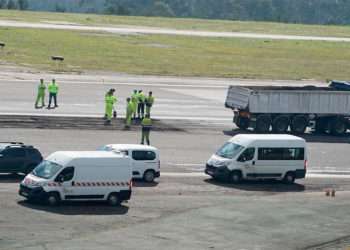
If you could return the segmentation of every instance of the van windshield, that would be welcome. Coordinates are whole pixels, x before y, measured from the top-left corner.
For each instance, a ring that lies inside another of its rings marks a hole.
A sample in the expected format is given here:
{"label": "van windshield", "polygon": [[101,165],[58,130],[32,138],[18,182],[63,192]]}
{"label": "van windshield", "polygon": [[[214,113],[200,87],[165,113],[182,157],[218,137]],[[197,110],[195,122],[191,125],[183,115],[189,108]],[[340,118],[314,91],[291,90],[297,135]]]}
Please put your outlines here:
{"label": "van windshield", "polygon": [[48,179],[52,178],[62,167],[62,166],[56,163],[48,161],[43,161],[33,170],[32,174],[36,176],[41,178]]}
{"label": "van windshield", "polygon": [[217,155],[221,157],[231,159],[235,158],[238,154],[243,148],[243,146],[234,143],[228,142],[227,142],[216,152],[216,156]]}

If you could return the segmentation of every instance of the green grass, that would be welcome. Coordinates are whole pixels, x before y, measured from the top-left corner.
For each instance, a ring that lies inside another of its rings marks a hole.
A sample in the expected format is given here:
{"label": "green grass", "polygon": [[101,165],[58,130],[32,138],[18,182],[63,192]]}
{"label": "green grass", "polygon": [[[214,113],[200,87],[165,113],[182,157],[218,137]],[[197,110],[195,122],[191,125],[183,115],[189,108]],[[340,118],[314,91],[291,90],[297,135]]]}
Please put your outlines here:
{"label": "green grass", "polygon": [[137,17],[84,14],[61,13],[45,12],[16,11],[0,10],[0,19],[35,22],[57,21],[62,22],[69,22],[87,25],[131,25],[146,26],[170,28],[181,29],[218,31],[251,32],[270,34],[287,34],[300,35],[323,36],[350,37],[350,26],[331,26],[311,25],[289,24],[262,22],[245,22],[233,21],[213,20],[178,18]]}
{"label": "green grass", "polygon": [[270,41],[245,39],[208,38],[175,36],[153,35],[139,35],[121,36],[102,33],[85,33],[70,31],[29,29],[0,28],[0,39],[7,43],[4,51],[0,52],[0,63],[12,63],[47,70],[54,70],[55,66],[50,59],[50,55],[63,55],[65,59],[62,69],[66,71],[74,71],[97,70],[141,74],[195,76],[228,77],[278,79],[348,79],[350,74],[350,43],[313,42],[309,41]]}

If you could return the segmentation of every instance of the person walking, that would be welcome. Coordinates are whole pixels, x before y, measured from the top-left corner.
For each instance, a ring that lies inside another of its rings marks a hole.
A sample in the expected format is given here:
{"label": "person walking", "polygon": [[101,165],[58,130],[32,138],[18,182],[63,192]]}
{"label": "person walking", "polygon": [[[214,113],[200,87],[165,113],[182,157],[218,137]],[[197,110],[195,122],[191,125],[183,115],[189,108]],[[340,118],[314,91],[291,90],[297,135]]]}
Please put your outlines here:
{"label": "person walking", "polygon": [[126,112],[125,125],[125,129],[129,129],[131,125],[131,121],[132,115],[134,109],[133,106],[134,108],[132,101],[131,103],[131,98],[127,98],[126,101]]}
{"label": "person walking", "polygon": [[145,95],[144,95],[142,90],[139,90],[138,97],[138,117],[139,119],[143,119],[144,117],[144,113],[145,99]]}
{"label": "person walking", "polygon": [[141,123],[142,129],[141,144],[144,144],[145,139],[148,145],[150,145],[150,138],[149,140],[150,133],[152,126],[152,120],[150,118],[149,114],[146,114]]}
{"label": "person walking", "polygon": [[151,109],[154,103],[154,98],[152,94],[152,91],[150,91],[148,96],[147,96],[145,100],[146,110],[146,115],[148,114],[151,118]]}
{"label": "person walking", "polygon": [[134,90],[133,94],[131,96],[131,101],[133,105],[133,109],[132,118],[135,119],[136,119],[136,117],[138,106],[138,94],[137,90]]}
{"label": "person walking", "polygon": [[49,97],[49,103],[47,108],[49,109],[51,108],[51,104],[53,98],[54,100],[54,108],[58,107],[57,102],[57,96],[59,88],[58,84],[57,84],[55,79],[52,79],[52,82],[48,85]]}
{"label": "person walking", "polygon": [[[37,99],[36,97],[35,107],[36,109],[45,107],[45,94],[46,86],[44,82],[44,79],[40,79],[40,84],[38,86]],[[39,108],[38,103],[41,102],[41,106]]]}
{"label": "person walking", "polygon": [[110,91],[106,94],[105,99],[105,105],[106,121],[106,125],[110,125],[111,124],[111,120],[113,115],[113,110],[114,106],[117,101],[117,99],[115,95],[114,96],[115,90],[116,89],[110,89]]}

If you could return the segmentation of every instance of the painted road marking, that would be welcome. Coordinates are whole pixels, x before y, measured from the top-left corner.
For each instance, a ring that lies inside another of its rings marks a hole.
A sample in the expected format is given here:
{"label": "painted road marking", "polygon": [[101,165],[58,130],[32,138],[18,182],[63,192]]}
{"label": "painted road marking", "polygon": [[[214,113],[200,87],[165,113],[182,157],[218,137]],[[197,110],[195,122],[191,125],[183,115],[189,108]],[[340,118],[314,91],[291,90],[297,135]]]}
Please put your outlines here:
{"label": "painted road marking", "polygon": [[[186,172],[188,173],[180,172],[161,172],[161,177],[209,177],[209,175],[208,175],[203,172]],[[350,179],[350,174],[328,174],[312,173],[310,170],[309,173],[306,174],[306,178],[334,179]]]}

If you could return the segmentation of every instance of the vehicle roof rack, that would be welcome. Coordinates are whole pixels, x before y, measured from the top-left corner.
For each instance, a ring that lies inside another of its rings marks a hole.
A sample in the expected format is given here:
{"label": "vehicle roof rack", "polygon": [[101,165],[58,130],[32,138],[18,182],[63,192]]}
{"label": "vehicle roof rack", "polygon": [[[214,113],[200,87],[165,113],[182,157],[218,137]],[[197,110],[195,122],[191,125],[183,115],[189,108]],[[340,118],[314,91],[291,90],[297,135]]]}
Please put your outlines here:
{"label": "vehicle roof rack", "polygon": [[13,144],[18,145],[16,144],[20,145],[24,145],[24,143],[22,142],[15,142],[3,141],[5,142],[0,142],[0,143],[7,144]]}

